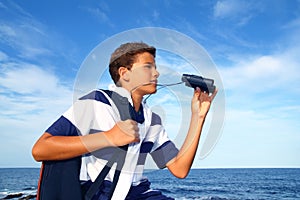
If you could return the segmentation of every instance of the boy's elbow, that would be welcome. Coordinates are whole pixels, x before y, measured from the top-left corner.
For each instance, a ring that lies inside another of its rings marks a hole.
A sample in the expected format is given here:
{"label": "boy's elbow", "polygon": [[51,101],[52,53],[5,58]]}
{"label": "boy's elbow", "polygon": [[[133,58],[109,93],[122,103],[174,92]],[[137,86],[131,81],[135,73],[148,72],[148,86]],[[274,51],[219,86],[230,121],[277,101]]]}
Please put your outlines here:
{"label": "boy's elbow", "polygon": [[180,179],[183,179],[187,177],[188,173],[189,172],[184,172],[183,171],[179,172],[173,173],[174,176]]}
{"label": "boy's elbow", "polygon": [[52,136],[48,133],[44,133],[36,142],[33,146],[31,152],[34,159],[35,160],[38,162],[45,160],[45,156],[48,154],[49,150],[49,148],[47,148],[47,139]]}
{"label": "boy's elbow", "polygon": [[32,153],[31,151],[33,157],[35,161],[39,162],[42,161],[40,149],[36,146],[38,145],[34,145],[32,149]]}
{"label": "boy's elbow", "polygon": [[178,168],[174,166],[176,165],[172,165],[168,166],[169,171],[177,178],[182,179],[186,178],[188,176],[189,170],[182,168]]}

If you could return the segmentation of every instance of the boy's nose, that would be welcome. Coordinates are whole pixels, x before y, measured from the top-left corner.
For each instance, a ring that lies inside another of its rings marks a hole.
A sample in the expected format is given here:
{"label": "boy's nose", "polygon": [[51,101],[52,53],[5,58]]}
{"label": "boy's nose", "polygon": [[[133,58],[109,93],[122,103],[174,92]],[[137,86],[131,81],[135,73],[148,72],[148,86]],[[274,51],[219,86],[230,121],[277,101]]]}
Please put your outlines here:
{"label": "boy's nose", "polygon": [[156,68],[154,74],[154,75],[157,79],[158,78],[160,74],[157,70]]}

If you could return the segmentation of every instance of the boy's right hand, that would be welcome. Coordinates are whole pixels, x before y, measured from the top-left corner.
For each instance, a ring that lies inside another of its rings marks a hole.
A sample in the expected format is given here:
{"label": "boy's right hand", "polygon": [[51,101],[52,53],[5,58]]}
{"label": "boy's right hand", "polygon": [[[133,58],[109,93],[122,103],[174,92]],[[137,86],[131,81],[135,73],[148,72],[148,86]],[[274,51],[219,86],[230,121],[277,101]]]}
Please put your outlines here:
{"label": "boy's right hand", "polygon": [[135,142],[140,142],[139,133],[138,123],[136,121],[129,119],[128,120],[122,121],[117,122],[112,129],[106,132],[105,133],[106,136],[109,142],[114,146],[122,146]]}

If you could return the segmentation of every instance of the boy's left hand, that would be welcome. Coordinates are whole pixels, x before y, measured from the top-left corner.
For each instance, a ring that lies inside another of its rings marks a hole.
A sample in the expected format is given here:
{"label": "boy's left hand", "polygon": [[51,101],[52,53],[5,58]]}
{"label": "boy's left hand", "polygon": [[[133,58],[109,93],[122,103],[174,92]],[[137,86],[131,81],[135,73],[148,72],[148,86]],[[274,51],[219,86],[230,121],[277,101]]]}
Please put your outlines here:
{"label": "boy's left hand", "polygon": [[192,114],[196,114],[200,117],[205,117],[207,114],[210,108],[211,103],[216,95],[217,93],[217,89],[210,95],[207,93],[203,91],[201,91],[201,89],[197,87],[194,91],[194,95],[193,95],[191,108],[192,110]]}

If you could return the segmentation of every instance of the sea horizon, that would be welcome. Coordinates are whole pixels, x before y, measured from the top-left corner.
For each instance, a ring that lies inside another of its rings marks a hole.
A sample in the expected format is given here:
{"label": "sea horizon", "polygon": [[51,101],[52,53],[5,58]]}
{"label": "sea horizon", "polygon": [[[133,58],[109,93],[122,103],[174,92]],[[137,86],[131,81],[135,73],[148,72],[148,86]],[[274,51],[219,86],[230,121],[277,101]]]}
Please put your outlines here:
{"label": "sea horizon", "polygon": [[[292,168],[299,169],[300,167],[300,166],[231,166],[233,167],[227,166],[228,167],[224,166],[225,167],[193,167],[190,169],[282,169],[294,169]],[[0,166],[0,169],[6,169],[4,168],[11,169],[16,169],[21,168],[19,169],[24,169],[29,168],[27,169],[41,168],[37,166]],[[160,170],[162,169],[154,168],[149,168],[149,170]],[[146,170],[148,170],[147,168]]]}
{"label": "sea horizon", "polygon": [[[207,200],[220,199],[224,200],[231,199],[271,199],[281,199],[285,200],[296,199],[300,199],[300,167],[280,167],[276,167],[244,168],[192,168],[188,176],[184,179],[175,178],[168,170],[146,169],[144,175],[150,180],[152,189],[156,189],[161,191],[166,195],[176,199],[187,200],[192,199]],[[36,195],[38,179],[39,179],[40,167],[4,167],[0,168],[0,199],[10,197],[14,195],[19,197],[8,199],[17,199],[21,198],[34,199]]]}

